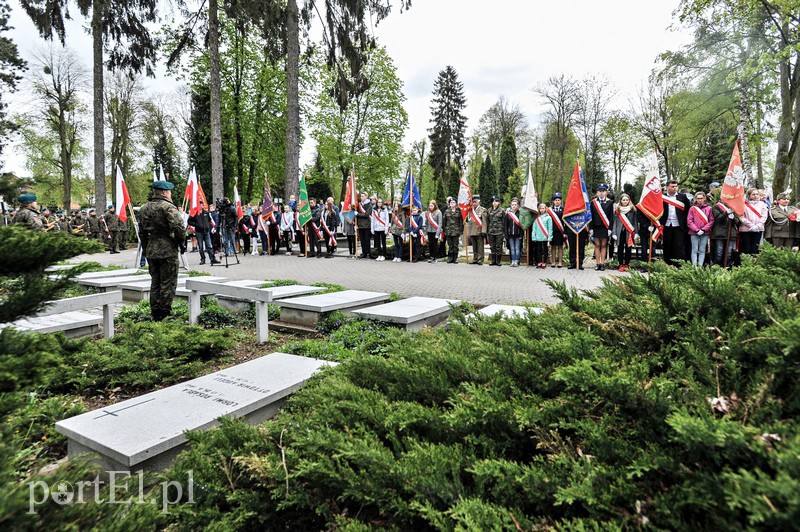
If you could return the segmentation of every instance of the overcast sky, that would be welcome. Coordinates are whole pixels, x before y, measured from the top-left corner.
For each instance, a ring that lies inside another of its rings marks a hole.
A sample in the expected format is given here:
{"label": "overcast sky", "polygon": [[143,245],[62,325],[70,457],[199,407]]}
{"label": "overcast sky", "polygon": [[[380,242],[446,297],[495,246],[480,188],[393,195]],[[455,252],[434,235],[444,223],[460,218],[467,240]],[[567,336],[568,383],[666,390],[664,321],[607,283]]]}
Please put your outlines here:
{"label": "overcast sky", "polygon": [[[670,30],[679,0],[563,0],[557,3],[529,0],[413,0],[411,9],[401,14],[396,10],[375,29],[379,42],[386,46],[404,84],[409,124],[404,143],[407,149],[412,142],[426,137],[430,122],[430,107],[433,84],[439,72],[449,65],[454,67],[464,85],[468,133],[475,128],[481,115],[503,95],[512,103],[519,104],[535,125],[545,106],[531,89],[553,75],[565,74],[578,78],[591,74],[607,76],[619,91],[617,106],[625,109],[629,98],[644,83],[659,52],[677,48],[688,40],[687,34]],[[11,34],[26,59],[43,43],[16,0],[11,0],[13,30]],[[71,4],[79,19],[68,27],[68,45],[84,57],[88,69],[91,64],[91,41],[83,28],[84,24]],[[27,176],[23,159],[13,146],[4,155],[5,169]],[[160,79],[144,81],[148,90],[165,91],[175,86],[173,81]],[[301,166],[310,162],[314,147],[305,146]]]}

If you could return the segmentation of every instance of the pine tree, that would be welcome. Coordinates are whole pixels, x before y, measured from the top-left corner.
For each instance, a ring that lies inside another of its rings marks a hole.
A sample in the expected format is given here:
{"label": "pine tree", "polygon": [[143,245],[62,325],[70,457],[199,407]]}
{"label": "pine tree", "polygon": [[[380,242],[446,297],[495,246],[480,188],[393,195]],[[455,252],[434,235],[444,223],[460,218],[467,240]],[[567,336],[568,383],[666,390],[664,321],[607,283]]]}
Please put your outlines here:
{"label": "pine tree", "polygon": [[496,172],[490,155],[487,155],[484,163],[481,167],[479,178],[479,193],[484,206],[489,205],[491,197],[496,194],[497,189],[496,176]]}
{"label": "pine tree", "polygon": [[515,142],[513,137],[509,135],[504,140],[501,149],[499,167],[499,173],[497,178],[498,190],[498,195],[503,198],[508,190],[509,178],[514,172],[518,165],[517,158],[517,151]]}
{"label": "pine tree", "polygon": [[[458,74],[452,66],[448,66],[440,72],[434,84],[433,97],[431,109],[432,116],[431,120],[432,126],[429,130],[431,149],[428,161],[430,165],[434,170],[434,179],[438,181],[444,181],[450,172],[451,164],[461,168],[466,151],[465,139],[466,123],[466,118],[462,112],[466,104],[463,85],[458,79]],[[442,189],[448,189],[452,187],[446,186],[442,182]]]}
{"label": "pine tree", "polygon": [[14,92],[19,79],[18,72],[26,68],[26,63],[19,55],[16,44],[2,34],[12,28],[8,25],[9,13],[9,8],[5,0],[0,0],[0,155],[2,152],[6,135],[16,129],[17,125],[7,120],[5,111],[7,104],[3,102],[3,96]]}

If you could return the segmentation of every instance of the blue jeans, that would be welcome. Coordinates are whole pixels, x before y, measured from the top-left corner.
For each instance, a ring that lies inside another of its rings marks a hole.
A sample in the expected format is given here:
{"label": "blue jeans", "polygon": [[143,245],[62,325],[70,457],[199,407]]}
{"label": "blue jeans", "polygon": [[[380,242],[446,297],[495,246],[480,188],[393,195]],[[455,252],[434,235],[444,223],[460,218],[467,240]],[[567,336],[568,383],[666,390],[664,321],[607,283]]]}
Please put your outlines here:
{"label": "blue jeans", "polygon": [[[725,260],[724,252],[726,239],[713,239],[714,249],[714,263],[718,265],[722,266]],[[729,241],[727,259],[727,265],[730,266],[732,261],[732,255],[735,245],[736,239],[734,234]]]}
{"label": "blue jeans", "polygon": [[222,236],[223,238],[223,248],[224,252],[229,256],[233,256],[235,253],[235,228],[232,227],[228,228],[223,228]]}
{"label": "blue jeans", "polygon": [[696,266],[703,266],[705,259],[707,245],[709,237],[707,234],[702,235],[690,234],[691,246],[691,252],[690,259],[692,264]]}
{"label": "blue jeans", "polygon": [[521,246],[522,237],[518,236],[511,236],[507,238],[510,253],[510,257],[512,262],[520,262]]}
{"label": "blue jeans", "polygon": [[213,248],[211,242],[211,237],[210,233],[200,233],[199,231],[196,235],[200,257],[201,261],[205,261],[205,254],[207,253],[210,259],[214,259]]}

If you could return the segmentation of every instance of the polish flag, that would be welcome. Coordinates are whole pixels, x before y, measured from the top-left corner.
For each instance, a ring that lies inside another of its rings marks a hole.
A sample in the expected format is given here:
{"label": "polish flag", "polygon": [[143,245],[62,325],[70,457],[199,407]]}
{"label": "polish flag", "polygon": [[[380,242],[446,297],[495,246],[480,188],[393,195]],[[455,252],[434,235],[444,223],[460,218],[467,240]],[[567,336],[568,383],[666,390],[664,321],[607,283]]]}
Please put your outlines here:
{"label": "polish flag", "polygon": [[466,177],[462,174],[460,178],[460,182],[457,200],[458,205],[461,211],[462,219],[466,219],[469,212],[472,207],[472,197],[470,187]]}
{"label": "polish flag", "polygon": [[190,216],[194,216],[200,211],[199,198],[200,187],[194,167],[190,172],[186,187],[184,193],[184,201],[188,204]]}
{"label": "polish flag", "polygon": [[637,206],[653,223],[658,222],[663,214],[664,206],[663,204],[661,182],[658,167],[658,160],[655,152],[651,155],[650,162],[650,170],[645,180],[640,201]]}
{"label": "polish flag", "polygon": [[240,195],[239,194],[237,185],[235,183],[234,188],[234,203],[236,208],[237,216],[237,220],[241,220],[244,216],[243,211]]}
{"label": "polish flag", "polygon": [[122,222],[127,221],[127,207],[130,203],[130,196],[122,173],[119,165],[117,165],[116,196],[116,206],[115,210],[117,215]]}

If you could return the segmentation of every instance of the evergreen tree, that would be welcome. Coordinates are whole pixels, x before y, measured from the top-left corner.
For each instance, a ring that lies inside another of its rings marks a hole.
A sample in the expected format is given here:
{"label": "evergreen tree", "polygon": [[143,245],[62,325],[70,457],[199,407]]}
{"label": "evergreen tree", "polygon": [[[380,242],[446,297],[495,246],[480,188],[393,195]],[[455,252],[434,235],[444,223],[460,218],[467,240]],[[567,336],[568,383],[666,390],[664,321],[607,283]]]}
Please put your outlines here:
{"label": "evergreen tree", "polygon": [[496,194],[497,189],[496,178],[496,172],[490,155],[487,154],[485,161],[481,168],[479,176],[479,193],[484,206],[490,205],[490,200],[492,196]]}
{"label": "evergreen tree", "polygon": [[463,113],[466,103],[466,99],[464,95],[463,83],[458,80],[458,74],[452,66],[448,66],[440,72],[434,84],[433,97],[431,109],[432,116],[431,120],[432,126],[429,130],[431,149],[428,161],[430,165],[434,170],[434,180],[441,181],[447,179],[448,170],[453,163],[460,169],[466,153],[465,137],[466,125],[466,118]]}
{"label": "evergreen tree", "polygon": [[500,154],[499,171],[497,179],[498,189],[498,194],[501,198],[505,196],[508,190],[509,178],[514,172],[518,165],[516,144],[513,137],[509,135],[503,141]]}
{"label": "evergreen tree", "polygon": [[9,14],[9,8],[5,0],[0,0],[0,154],[1,156],[7,135],[16,129],[16,125],[12,122],[7,120],[5,111],[7,103],[3,102],[3,96],[15,92],[17,83],[20,79],[18,73],[26,68],[26,62],[20,58],[16,44],[12,40],[2,35],[12,28],[8,26]]}

